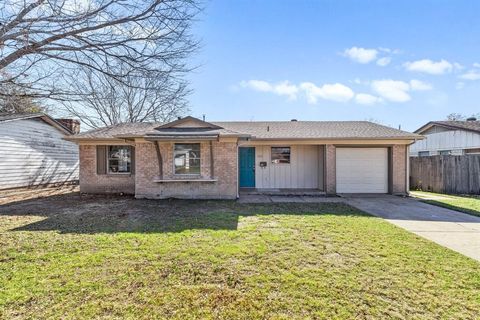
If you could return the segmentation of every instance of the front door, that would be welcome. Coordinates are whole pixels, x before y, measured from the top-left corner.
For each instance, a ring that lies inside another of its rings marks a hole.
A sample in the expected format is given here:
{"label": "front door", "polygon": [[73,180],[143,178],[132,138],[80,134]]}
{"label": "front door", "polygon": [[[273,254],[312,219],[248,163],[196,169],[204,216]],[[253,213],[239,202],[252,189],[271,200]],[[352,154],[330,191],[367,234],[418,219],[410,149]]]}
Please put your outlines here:
{"label": "front door", "polygon": [[255,188],[255,147],[239,147],[239,172],[240,178],[239,176],[240,184],[239,182],[240,187],[247,188]]}

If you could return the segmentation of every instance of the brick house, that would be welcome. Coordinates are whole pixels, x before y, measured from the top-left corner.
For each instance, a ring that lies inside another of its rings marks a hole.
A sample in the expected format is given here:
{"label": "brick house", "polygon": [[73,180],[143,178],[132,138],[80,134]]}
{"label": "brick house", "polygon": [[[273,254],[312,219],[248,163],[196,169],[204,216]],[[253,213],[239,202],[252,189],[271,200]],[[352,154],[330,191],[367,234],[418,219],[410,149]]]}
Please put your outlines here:
{"label": "brick house", "polygon": [[364,121],[322,121],[244,122],[207,122],[191,117],[186,117],[169,123],[136,123],[122,124],[93,130],[66,138],[79,144],[81,193],[119,193],[134,194],[136,198],[152,198],[236,199],[241,190],[250,190],[274,192],[283,190],[312,191],[329,195],[340,193],[379,193],[406,194],[408,190],[408,146],[423,136]]}

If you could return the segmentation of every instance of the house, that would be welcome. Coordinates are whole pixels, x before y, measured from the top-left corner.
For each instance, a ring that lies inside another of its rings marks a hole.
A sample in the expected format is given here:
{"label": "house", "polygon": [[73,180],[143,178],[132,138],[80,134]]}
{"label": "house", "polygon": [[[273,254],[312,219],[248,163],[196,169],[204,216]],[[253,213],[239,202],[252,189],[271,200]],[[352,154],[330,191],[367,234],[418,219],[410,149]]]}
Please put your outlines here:
{"label": "house", "polygon": [[138,198],[173,198],[231,199],[238,198],[240,190],[253,188],[257,191],[291,189],[314,190],[330,195],[341,193],[381,193],[404,194],[408,193],[408,145],[423,137],[419,135],[364,121],[324,121],[244,122],[207,122],[191,117],[187,117],[168,123],[133,123],[116,125],[90,131],[65,138],[79,144],[80,160],[80,190],[86,193],[124,193],[133,194]]}
{"label": "house", "polygon": [[480,121],[473,117],[463,121],[431,121],[416,130],[415,133],[425,135],[426,139],[415,143],[410,147],[410,156],[454,155],[480,154]]}
{"label": "house", "polygon": [[78,148],[74,143],[64,140],[63,137],[70,136],[79,130],[79,121],[69,119],[54,119],[43,113],[33,114],[0,114],[0,189],[18,188],[78,181],[79,173],[78,169],[79,165]]}

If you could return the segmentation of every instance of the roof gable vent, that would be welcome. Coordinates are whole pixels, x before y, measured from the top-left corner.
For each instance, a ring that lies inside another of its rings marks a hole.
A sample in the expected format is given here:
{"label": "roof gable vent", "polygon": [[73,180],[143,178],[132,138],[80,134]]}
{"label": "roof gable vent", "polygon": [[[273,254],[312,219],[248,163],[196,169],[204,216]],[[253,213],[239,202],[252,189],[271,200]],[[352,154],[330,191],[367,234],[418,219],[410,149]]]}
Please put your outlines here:
{"label": "roof gable vent", "polygon": [[475,117],[470,117],[465,120],[469,121],[477,121],[477,118]]}
{"label": "roof gable vent", "polygon": [[299,120],[295,119],[291,119],[291,122],[297,122]]}

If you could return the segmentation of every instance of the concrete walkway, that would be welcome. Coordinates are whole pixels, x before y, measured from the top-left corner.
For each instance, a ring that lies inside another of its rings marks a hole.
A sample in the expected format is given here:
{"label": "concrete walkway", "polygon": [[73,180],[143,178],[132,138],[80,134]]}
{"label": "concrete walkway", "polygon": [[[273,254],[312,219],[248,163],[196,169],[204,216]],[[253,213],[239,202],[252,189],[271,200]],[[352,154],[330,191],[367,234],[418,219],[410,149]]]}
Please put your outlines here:
{"label": "concrete walkway", "polygon": [[361,210],[376,216],[381,217],[392,223],[409,231],[474,259],[480,261],[480,218],[455,211],[423,203],[417,200],[409,198],[404,198],[388,195],[349,195],[344,197],[347,203]]}

